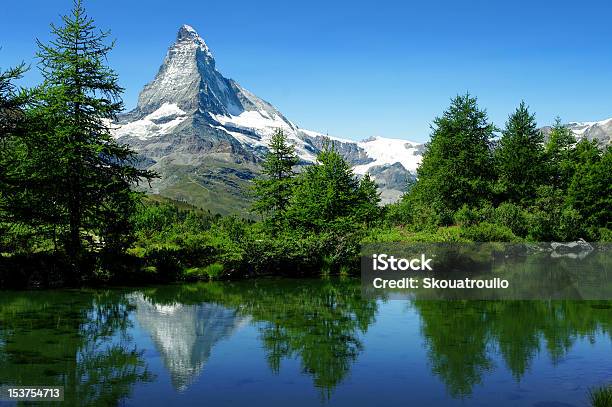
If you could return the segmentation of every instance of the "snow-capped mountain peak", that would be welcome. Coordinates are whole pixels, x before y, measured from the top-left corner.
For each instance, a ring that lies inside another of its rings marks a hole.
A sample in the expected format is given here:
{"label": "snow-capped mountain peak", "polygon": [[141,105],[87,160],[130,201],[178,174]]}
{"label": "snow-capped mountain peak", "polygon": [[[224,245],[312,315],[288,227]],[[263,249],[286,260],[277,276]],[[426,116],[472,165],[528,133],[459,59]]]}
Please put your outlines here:
{"label": "snow-capped mountain peak", "polygon": [[202,52],[208,57],[214,60],[213,56],[211,52],[203,38],[199,36],[199,35],[195,29],[189,25],[185,24],[179,30],[177,37],[177,44],[193,43]]}
{"label": "snow-capped mountain peak", "polygon": [[[576,122],[570,122],[565,125],[573,134],[578,140],[585,139],[591,141],[595,140],[602,147],[608,146],[612,144],[612,118],[608,118],[600,121]],[[546,126],[541,129],[545,135],[549,134],[552,128],[551,126]]]}
{"label": "snow-capped mountain peak", "polygon": [[593,122],[570,122],[567,126],[574,134],[578,138],[585,138],[589,140],[598,140],[599,143],[603,145],[610,144],[612,140],[612,118]]}
{"label": "snow-capped mountain peak", "polygon": [[[156,192],[182,198],[201,207],[202,203],[177,192],[176,182],[187,182],[185,188],[193,189],[193,178],[202,172],[201,166],[214,157],[218,170],[223,171],[224,161],[234,170],[237,161],[243,166],[248,162],[254,165],[240,179],[247,180],[257,172],[257,164],[265,155],[269,139],[276,130],[282,129],[294,146],[303,165],[312,164],[327,137],[333,141],[336,148],[353,166],[358,175],[369,173],[379,182],[386,200],[396,199],[401,193],[407,180],[413,177],[420,160],[422,145],[413,142],[378,137],[360,142],[325,135],[319,132],[302,129],[288,119],[271,104],[245,89],[235,81],[225,77],[216,69],[214,57],[206,43],[193,27],[184,24],[179,30],[175,41],[170,47],[156,76],[141,92],[135,109],[121,117],[115,136],[133,147],[150,167],[163,175]],[[177,166],[188,173],[180,179],[175,178]]]}

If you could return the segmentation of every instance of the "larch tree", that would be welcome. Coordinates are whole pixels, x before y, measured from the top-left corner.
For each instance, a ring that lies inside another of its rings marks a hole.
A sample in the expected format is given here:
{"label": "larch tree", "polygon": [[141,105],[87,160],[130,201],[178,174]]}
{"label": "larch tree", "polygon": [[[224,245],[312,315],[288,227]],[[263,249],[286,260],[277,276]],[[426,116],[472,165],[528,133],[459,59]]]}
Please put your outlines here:
{"label": "larch tree", "polygon": [[293,191],[295,173],[293,168],[299,161],[294,148],[288,141],[282,129],[278,129],[273,135],[268,146],[269,150],[266,155],[263,164],[263,177],[254,181],[254,192],[256,200],[253,205],[253,210],[263,216],[267,216],[270,221],[276,226],[280,226],[289,203]]}
{"label": "larch tree", "polygon": [[417,172],[419,178],[414,186],[404,198],[413,205],[435,213],[437,223],[447,224],[452,222],[453,214],[464,205],[476,207],[491,199],[493,182],[495,174],[491,144],[495,126],[488,121],[487,113],[478,107],[476,98],[467,94],[453,98],[450,106],[441,116],[434,119],[433,133]]}
{"label": "larch tree", "polygon": [[546,182],[546,161],[543,144],[544,140],[543,135],[537,127],[534,114],[530,113],[526,104],[522,101],[519,106],[509,117],[498,146],[495,151],[495,161],[498,178],[496,191],[499,195],[502,201],[509,201],[515,203],[531,203],[535,198],[537,188]]}
{"label": "larch tree", "polygon": [[119,144],[111,135],[112,122],[123,108],[121,97],[123,89],[119,86],[117,74],[107,66],[107,56],[115,44],[107,43],[109,32],[98,31],[93,20],[87,16],[81,0],[75,0],[71,14],[62,17],[62,26],[51,25],[52,39],[46,44],[38,41],[39,51],[37,55],[44,82],[37,95],[38,103],[31,113],[32,132],[46,149],[46,163],[38,163],[46,172],[45,176],[52,184],[45,192],[54,211],[64,249],[70,260],[73,278],[77,278],[81,258],[88,242],[90,247],[101,246],[104,250],[121,251],[130,243],[129,215],[134,211],[135,202],[131,186],[143,179],[150,180],[155,174],[135,168],[135,154],[128,146]]}

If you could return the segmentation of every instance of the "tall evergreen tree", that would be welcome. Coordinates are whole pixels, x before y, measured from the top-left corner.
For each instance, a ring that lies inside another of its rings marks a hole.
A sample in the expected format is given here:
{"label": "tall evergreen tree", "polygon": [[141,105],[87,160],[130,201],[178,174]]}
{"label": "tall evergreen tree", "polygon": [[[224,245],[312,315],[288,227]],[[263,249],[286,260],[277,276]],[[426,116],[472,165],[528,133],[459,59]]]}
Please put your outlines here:
{"label": "tall evergreen tree", "polygon": [[265,157],[263,164],[263,172],[264,178],[255,180],[254,185],[254,189],[256,200],[253,206],[253,210],[261,215],[268,216],[271,221],[277,226],[281,222],[287,208],[292,192],[295,173],[293,168],[299,161],[294,148],[288,141],[282,129],[278,129],[273,135],[269,144],[269,150]]}
{"label": "tall evergreen tree", "polygon": [[378,219],[381,213],[381,209],[379,205],[381,200],[380,192],[376,183],[369,174],[365,174],[363,178],[360,181],[358,189],[358,204],[355,209],[355,217],[357,221],[364,222],[368,225],[372,222]]}
{"label": "tall evergreen tree", "polygon": [[114,44],[106,45],[109,33],[97,30],[93,20],[87,16],[81,0],[76,0],[70,14],[62,17],[62,26],[51,25],[53,39],[47,44],[38,41],[40,66],[44,82],[38,95],[39,103],[32,111],[33,133],[47,150],[48,163],[38,163],[52,183],[51,189],[47,192],[56,212],[56,220],[59,224],[62,242],[76,273],[84,248],[84,242],[101,243],[104,248],[123,249],[128,241],[124,237],[130,233],[126,219],[133,210],[134,203],[130,186],[142,179],[151,179],[155,174],[133,167],[135,154],[128,146],[119,144],[112,138],[110,124],[123,107],[120,95],[123,89],[119,86],[115,72],[106,65],[107,57]]}
{"label": "tall evergreen tree", "polygon": [[544,139],[542,133],[538,130],[534,114],[530,113],[526,104],[522,101],[518,108],[509,117],[498,146],[495,151],[495,160],[498,177],[497,191],[503,201],[508,200],[515,203],[531,203],[535,197],[537,188],[545,182],[545,158],[543,145]]}
{"label": "tall evergreen tree", "polygon": [[545,144],[545,152],[548,164],[547,169],[549,181],[553,186],[563,189],[567,189],[568,183],[572,176],[573,166],[571,157],[572,153],[572,149],[576,142],[576,140],[571,130],[562,124],[561,119],[557,117]]}
{"label": "tall evergreen tree", "polygon": [[359,182],[355,177],[350,165],[338,152],[335,148],[333,142],[326,140],[315,164],[310,166],[301,174],[291,202],[290,214],[293,225],[316,231],[332,229],[339,223],[354,221],[355,212],[360,202]]}
{"label": "tall evergreen tree", "polygon": [[22,64],[16,67],[7,69],[6,71],[0,71],[0,140],[4,140],[11,134],[15,132],[19,123],[24,119],[24,109],[28,99],[28,95],[24,90],[20,90],[15,84],[15,81],[21,78],[27,69],[25,65]]}
{"label": "tall evergreen tree", "polygon": [[464,205],[476,206],[491,198],[492,184],[494,177],[494,168],[491,149],[491,140],[496,127],[489,122],[485,111],[478,108],[476,99],[467,94],[453,99],[450,106],[442,115],[434,120],[433,133],[418,171],[418,180],[405,199],[416,206],[433,209],[440,223],[451,223],[454,212]]}
{"label": "tall evergreen tree", "polygon": [[[29,252],[37,240],[40,241],[53,236],[49,233],[51,229],[46,221],[54,204],[40,194],[40,179],[48,172],[36,170],[33,165],[36,161],[37,152],[33,145],[30,130],[29,111],[34,101],[34,91],[30,89],[18,88],[13,81],[21,78],[27,69],[25,65],[21,64],[0,74],[0,236],[6,249],[10,251]],[[40,162],[50,162],[47,158]]]}
{"label": "tall evergreen tree", "polygon": [[15,145],[18,128],[25,115],[24,110],[26,100],[18,89],[14,82],[22,77],[25,70],[25,66],[21,65],[15,68],[11,68],[5,71],[0,71],[0,222],[3,218],[2,215],[6,202],[9,197],[9,183],[11,163],[15,158],[12,152]]}
{"label": "tall evergreen tree", "polygon": [[574,152],[575,162],[575,170],[572,178],[569,183],[566,195],[566,202],[580,214],[584,222],[583,228],[587,230],[588,238],[595,239],[599,238],[597,228],[605,228],[612,229],[612,148],[608,147],[603,153],[598,147],[595,141],[582,140],[577,144]]}

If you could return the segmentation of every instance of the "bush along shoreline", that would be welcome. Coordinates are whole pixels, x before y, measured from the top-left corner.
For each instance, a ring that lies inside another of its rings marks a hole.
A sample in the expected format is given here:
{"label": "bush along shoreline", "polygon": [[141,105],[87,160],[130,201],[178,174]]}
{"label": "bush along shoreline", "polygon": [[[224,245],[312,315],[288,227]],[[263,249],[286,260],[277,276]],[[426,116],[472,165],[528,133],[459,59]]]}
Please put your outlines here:
{"label": "bush along shoreline", "polygon": [[415,180],[406,186],[407,191],[398,202],[381,207],[376,182],[368,175],[358,178],[331,140],[325,141],[314,165],[302,166],[286,136],[279,129],[271,138],[260,176],[246,193],[253,196],[252,212],[239,216],[221,217],[201,208],[135,192],[134,185],[145,185],[158,175],[139,169],[137,153],[112,138],[110,125],[123,108],[118,78],[105,59],[112,48],[107,32],[99,31],[78,0],[70,14],[64,17],[62,25],[52,26],[53,42],[38,44],[39,69],[44,81],[33,89],[18,88],[15,84],[27,69],[22,66],[0,72],[0,288],[48,287],[105,284],[132,284],[238,278],[266,275],[304,276],[357,273],[361,244],[379,242],[477,242],[570,241],[579,240],[612,242],[612,147],[577,139],[558,119],[546,137],[538,128],[535,116],[523,102],[510,114],[503,130],[495,127],[472,95],[458,95],[432,124],[432,133]]}

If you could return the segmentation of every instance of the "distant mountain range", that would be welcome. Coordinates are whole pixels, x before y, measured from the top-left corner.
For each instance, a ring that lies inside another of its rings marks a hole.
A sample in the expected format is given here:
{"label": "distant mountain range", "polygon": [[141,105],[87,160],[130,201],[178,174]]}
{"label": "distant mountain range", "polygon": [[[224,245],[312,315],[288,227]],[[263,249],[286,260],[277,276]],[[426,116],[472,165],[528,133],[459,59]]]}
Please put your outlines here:
{"label": "distant mountain range", "polygon": [[[612,144],[612,118],[610,118],[605,120],[593,122],[571,122],[565,125],[568,128],[573,132],[577,139],[581,139],[585,138],[589,140],[596,140],[600,145],[604,146]],[[542,129],[545,134],[548,134],[551,128],[550,126],[547,126]]]}
{"label": "distant mountain range", "polygon": [[[120,117],[114,134],[117,139],[130,145],[139,153],[141,166],[158,172],[161,177],[152,184],[154,193],[224,214],[236,213],[245,214],[250,206],[249,189],[252,179],[260,173],[260,164],[266,152],[269,139],[276,129],[282,129],[294,145],[302,165],[312,164],[321,148],[326,135],[313,131],[302,129],[288,119],[272,105],[248,91],[235,81],[224,77],[215,67],[215,59],[205,42],[192,27],[185,25],[180,28],[176,41],[170,48],[155,78],[141,91],[136,108]],[[353,166],[354,172],[359,176],[368,173],[376,180],[381,190],[383,202],[390,202],[400,198],[408,181],[414,179],[426,145],[405,140],[374,137],[359,142],[329,136],[339,151]],[[579,136],[610,141],[612,120],[594,123],[573,123],[569,125]]]}

